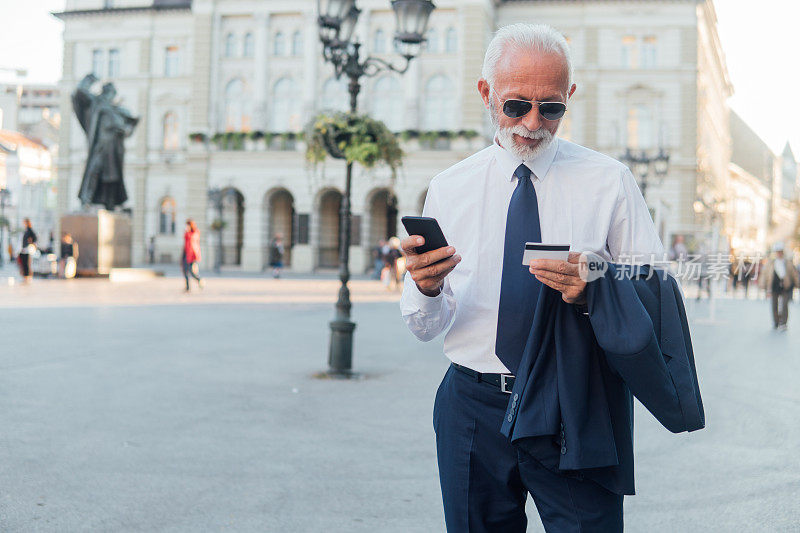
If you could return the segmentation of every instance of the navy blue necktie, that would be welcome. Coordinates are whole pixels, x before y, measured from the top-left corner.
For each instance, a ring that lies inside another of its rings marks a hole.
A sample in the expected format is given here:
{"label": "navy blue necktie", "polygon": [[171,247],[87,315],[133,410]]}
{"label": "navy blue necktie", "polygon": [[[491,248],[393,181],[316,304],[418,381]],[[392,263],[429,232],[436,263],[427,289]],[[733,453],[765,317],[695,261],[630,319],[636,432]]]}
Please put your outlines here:
{"label": "navy blue necktie", "polygon": [[515,373],[519,365],[533,321],[535,309],[541,288],[541,284],[522,263],[525,242],[541,242],[541,235],[537,197],[531,178],[531,170],[522,163],[514,172],[519,181],[510,200],[507,217],[496,343],[496,355],[511,373]]}

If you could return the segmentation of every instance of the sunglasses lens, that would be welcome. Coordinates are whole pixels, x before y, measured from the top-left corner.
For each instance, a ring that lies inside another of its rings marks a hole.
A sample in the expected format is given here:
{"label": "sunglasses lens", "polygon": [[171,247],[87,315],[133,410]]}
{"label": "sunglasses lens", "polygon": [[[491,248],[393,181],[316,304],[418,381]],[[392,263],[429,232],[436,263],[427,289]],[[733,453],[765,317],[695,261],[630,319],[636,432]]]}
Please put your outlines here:
{"label": "sunglasses lens", "polygon": [[527,114],[532,108],[532,103],[518,100],[508,100],[504,103],[503,110],[504,114],[510,118],[518,118]]}
{"label": "sunglasses lens", "polygon": [[561,118],[564,114],[566,110],[565,104],[556,102],[548,102],[540,104],[539,109],[540,113],[545,119],[550,120],[557,120]]}

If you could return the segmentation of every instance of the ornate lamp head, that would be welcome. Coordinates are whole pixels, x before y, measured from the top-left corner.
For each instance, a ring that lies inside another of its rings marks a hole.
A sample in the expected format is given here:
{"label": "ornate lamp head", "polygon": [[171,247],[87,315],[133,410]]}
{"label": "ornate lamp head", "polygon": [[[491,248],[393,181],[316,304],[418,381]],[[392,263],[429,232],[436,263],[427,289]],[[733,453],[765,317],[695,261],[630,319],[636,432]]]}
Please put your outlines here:
{"label": "ornate lamp head", "polygon": [[343,22],[354,6],[354,0],[317,0],[319,14],[318,19],[320,39],[326,46],[340,40],[340,30]]}
{"label": "ornate lamp head", "polygon": [[432,1],[428,0],[392,0],[392,7],[396,16],[396,31],[394,39],[400,54],[408,58],[412,58],[419,55],[422,44],[425,40],[424,36],[426,32],[430,15],[435,7]]}
{"label": "ornate lamp head", "polygon": [[669,163],[669,155],[662,149],[660,149],[658,154],[654,160],[654,167],[656,175],[661,178],[667,174]]}

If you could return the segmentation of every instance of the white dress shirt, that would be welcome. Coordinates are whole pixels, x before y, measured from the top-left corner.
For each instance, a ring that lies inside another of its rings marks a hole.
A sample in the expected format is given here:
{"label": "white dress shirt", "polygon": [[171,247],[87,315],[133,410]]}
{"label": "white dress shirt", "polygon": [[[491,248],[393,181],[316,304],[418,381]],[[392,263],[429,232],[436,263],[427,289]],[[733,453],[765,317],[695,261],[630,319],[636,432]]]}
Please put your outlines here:
{"label": "white dress shirt", "polygon": [[[510,200],[517,183],[514,171],[523,161],[495,143],[443,172],[431,180],[422,215],[437,219],[449,243],[463,259],[445,279],[442,291],[437,297],[428,297],[420,293],[410,275],[406,275],[400,304],[402,315],[412,333],[422,341],[431,340],[452,325],[445,338],[444,353],[451,361],[486,374],[509,372],[495,354],[495,346],[507,216]],[[537,194],[542,242],[552,244],[569,244],[572,251],[591,251],[609,260],[619,260],[627,254],[663,254],[663,248],[643,198],[631,173],[622,163],[584,147],[556,138],[540,156],[524,163],[533,171],[531,177]]]}

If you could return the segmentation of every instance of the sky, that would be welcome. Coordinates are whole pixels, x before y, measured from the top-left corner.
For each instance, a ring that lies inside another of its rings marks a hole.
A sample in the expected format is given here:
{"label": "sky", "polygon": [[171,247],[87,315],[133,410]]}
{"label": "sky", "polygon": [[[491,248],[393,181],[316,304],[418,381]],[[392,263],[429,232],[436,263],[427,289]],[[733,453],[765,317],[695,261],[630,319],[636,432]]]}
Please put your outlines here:
{"label": "sky", "polygon": [[[796,157],[800,156],[800,72],[796,56],[800,51],[800,31],[797,26],[800,15],[800,2],[793,0],[714,0],[719,22],[718,29],[725,56],[730,79],[734,88],[734,95],[729,101],[730,106],[756,131],[775,152],[780,153],[786,141],[790,141]],[[64,9],[64,0],[0,0],[0,12],[12,19],[6,19],[0,38],[0,68],[26,68],[28,72],[23,82],[56,83],[61,76],[62,46],[62,23],[48,13]],[[0,82],[17,81],[13,74],[0,70]]]}

